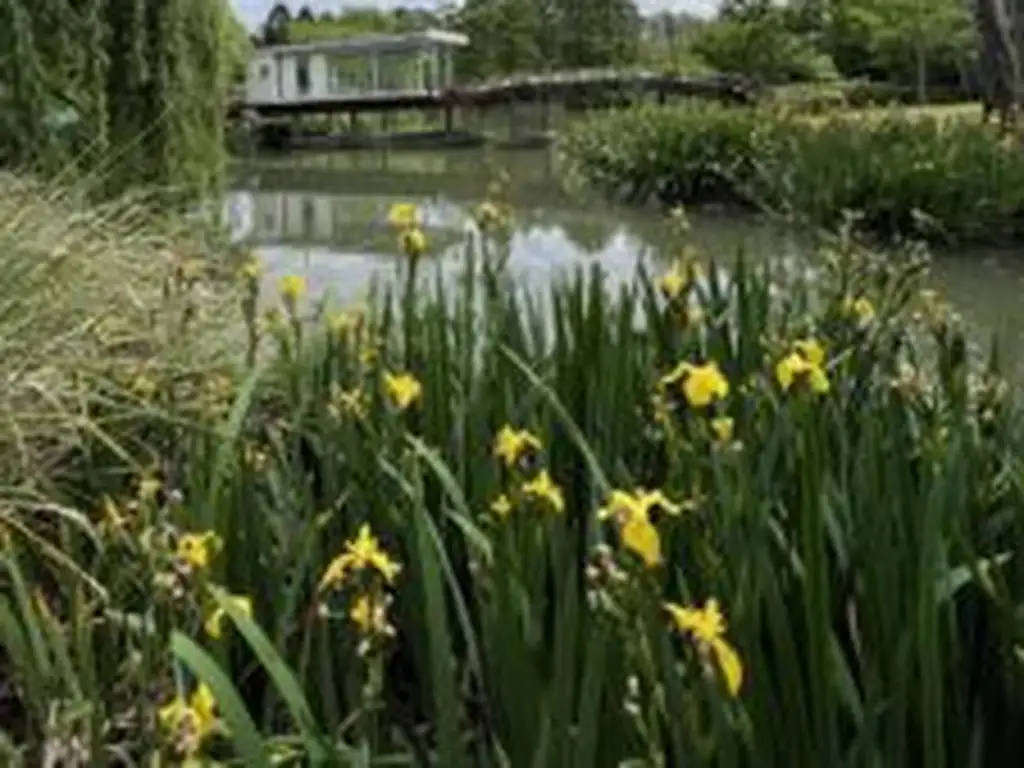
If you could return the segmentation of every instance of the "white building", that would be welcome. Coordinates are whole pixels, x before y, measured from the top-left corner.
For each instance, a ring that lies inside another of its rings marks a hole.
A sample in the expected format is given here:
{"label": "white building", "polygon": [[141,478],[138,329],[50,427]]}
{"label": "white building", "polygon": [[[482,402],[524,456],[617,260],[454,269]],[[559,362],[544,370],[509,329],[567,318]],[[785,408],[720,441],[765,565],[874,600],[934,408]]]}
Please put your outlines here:
{"label": "white building", "polygon": [[308,43],[258,47],[248,65],[244,100],[246,105],[316,102],[395,92],[433,92],[450,88],[453,82],[453,51],[469,42],[464,35],[437,29],[401,35],[374,35]]}

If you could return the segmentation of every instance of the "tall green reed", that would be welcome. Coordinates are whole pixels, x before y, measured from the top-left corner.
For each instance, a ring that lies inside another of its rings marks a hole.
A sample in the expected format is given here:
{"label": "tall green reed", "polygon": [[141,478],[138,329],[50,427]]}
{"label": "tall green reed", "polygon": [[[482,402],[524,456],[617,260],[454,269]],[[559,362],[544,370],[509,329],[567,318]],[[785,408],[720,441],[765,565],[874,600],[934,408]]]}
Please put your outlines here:
{"label": "tall green reed", "polygon": [[[263,329],[250,308],[251,337],[271,336],[277,351],[215,384],[155,376],[142,410],[138,392],[98,391],[90,407],[98,424],[134,403],[130,425],[83,441],[77,472],[35,479],[68,510],[68,521],[43,525],[37,543],[55,541],[79,570],[58,575],[37,554],[36,542],[11,530],[2,559],[11,591],[0,615],[0,642],[8,657],[3,740],[29,764],[47,749],[80,747],[94,764],[180,749],[188,736],[159,722],[165,702],[208,684],[228,731],[203,742],[203,753],[258,764],[447,765],[988,765],[1019,738],[1020,538],[1020,417],[996,370],[970,368],[954,315],[932,294],[920,294],[921,263],[837,248],[816,282],[741,261],[721,280],[717,265],[679,264],[668,279],[639,278],[612,295],[597,269],[553,288],[546,305],[518,291],[501,269],[504,248],[498,236],[466,247],[466,276],[453,292],[400,290],[299,329],[295,283],[286,284],[285,319]],[[720,647],[674,631],[666,602],[699,608],[716,598],[744,670],[739,692],[731,697],[718,667]],[[329,565],[365,524],[401,570],[386,579],[379,561],[332,582]],[[597,509],[638,486],[664,494],[647,519],[600,519]],[[125,482],[110,444],[159,447],[152,472]],[[729,385],[695,406],[694,369],[666,378],[680,363],[715,364]],[[495,438],[505,426],[528,430],[540,443],[506,465],[494,452]],[[820,365],[794,350],[800,341],[816,341],[826,352]],[[357,609],[367,594],[381,611],[367,623]],[[800,367],[793,388],[783,389],[783,361]],[[399,372],[414,376],[419,393],[394,386]],[[203,628],[220,608],[223,625],[213,638]]]}

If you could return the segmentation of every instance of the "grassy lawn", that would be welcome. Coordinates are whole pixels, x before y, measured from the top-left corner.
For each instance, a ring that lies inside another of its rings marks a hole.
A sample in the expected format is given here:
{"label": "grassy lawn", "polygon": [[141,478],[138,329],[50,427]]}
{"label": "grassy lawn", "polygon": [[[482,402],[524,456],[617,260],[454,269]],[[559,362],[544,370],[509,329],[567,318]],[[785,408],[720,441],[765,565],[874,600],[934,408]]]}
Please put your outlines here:
{"label": "grassy lawn", "polygon": [[962,103],[935,105],[911,105],[881,106],[853,109],[846,111],[849,116],[861,119],[879,119],[891,114],[897,112],[909,118],[934,118],[943,120],[954,119],[969,119],[980,120],[980,102],[966,102]]}
{"label": "grassy lawn", "polygon": [[860,108],[839,108],[828,110],[822,113],[807,116],[813,123],[822,123],[836,117],[870,121],[878,121],[896,113],[910,119],[932,118],[942,120],[971,120],[980,122],[980,104],[976,102],[935,105],[884,105]]}

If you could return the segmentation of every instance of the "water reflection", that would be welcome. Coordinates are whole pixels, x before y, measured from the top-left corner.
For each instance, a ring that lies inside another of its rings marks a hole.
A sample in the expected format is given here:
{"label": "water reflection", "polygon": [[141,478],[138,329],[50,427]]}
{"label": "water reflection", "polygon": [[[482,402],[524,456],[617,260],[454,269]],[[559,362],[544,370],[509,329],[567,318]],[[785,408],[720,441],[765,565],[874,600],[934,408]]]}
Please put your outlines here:
{"label": "water reflection", "polygon": [[[243,191],[233,192],[228,201],[233,213],[231,228],[232,240],[245,242],[258,249],[265,247],[293,248],[322,247],[332,248],[343,254],[349,251],[364,249],[370,245],[380,248],[382,255],[396,253],[394,237],[388,223],[388,212],[396,200],[391,195],[328,194],[319,192]],[[435,238],[460,237],[465,233],[466,221],[461,209],[444,201],[414,197],[407,200],[418,205],[424,216],[424,229]]]}
{"label": "water reflection", "polygon": [[[264,261],[268,282],[293,272],[305,275],[315,295],[325,292],[341,302],[358,297],[374,278],[387,280],[394,276],[402,257],[395,234],[388,225],[387,212],[394,202],[413,202],[421,209],[431,252],[427,274],[439,269],[445,282],[461,274],[467,240],[473,234],[471,203],[453,200],[442,194],[427,196],[280,191],[260,189],[234,192],[229,204],[233,211],[232,238],[252,245]],[[520,284],[529,289],[541,289],[561,274],[597,259],[614,275],[625,280],[632,277],[638,264],[650,258],[656,233],[642,231],[627,221],[589,216],[582,211],[516,208],[509,268]]]}
{"label": "water reflection", "polygon": [[[283,191],[259,188],[234,191],[227,202],[232,239],[250,244],[265,262],[268,284],[286,274],[304,274],[316,295],[326,292],[339,302],[357,298],[374,279],[390,280],[401,257],[398,242],[386,219],[389,208],[396,202],[413,202],[421,209],[431,252],[430,263],[448,282],[461,273],[467,240],[473,231],[472,214],[473,202],[440,191],[431,196]],[[632,212],[568,206],[515,204],[508,268],[520,286],[537,291],[578,268],[598,262],[611,280],[632,280],[639,265],[664,258],[668,229],[662,218]],[[747,251],[764,252],[765,228],[706,220],[696,222],[692,239],[705,248],[732,253],[744,246]],[[779,252],[792,252],[792,247],[779,238]]]}
{"label": "water reflection", "polygon": [[[325,293],[338,302],[354,301],[374,279],[391,280],[401,262],[397,241],[387,225],[387,210],[396,202],[415,202],[423,212],[434,265],[446,282],[460,275],[465,256],[464,245],[473,207],[486,197],[488,184],[504,172],[514,218],[509,269],[520,287],[538,291],[578,267],[599,262],[610,280],[632,280],[638,266],[669,258],[669,231],[664,217],[653,211],[621,208],[564,191],[550,152],[433,152],[300,154],[255,160],[239,167],[237,188],[227,199],[226,212],[235,240],[250,244],[265,262],[268,284],[289,273],[305,275],[315,296]],[[1024,368],[1024,304],[1017,299],[1024,286],[1024,269],[1015,253],[937,258],[934,280],[949,296],[981,340],[996,333],[1013,368]],[[807,249],[801,239],[758,220],[706,215],[694,219],[691,240],[700,250],[729,260],[742,250],[753,259],[782,258],[789,263],[807,263]]]}

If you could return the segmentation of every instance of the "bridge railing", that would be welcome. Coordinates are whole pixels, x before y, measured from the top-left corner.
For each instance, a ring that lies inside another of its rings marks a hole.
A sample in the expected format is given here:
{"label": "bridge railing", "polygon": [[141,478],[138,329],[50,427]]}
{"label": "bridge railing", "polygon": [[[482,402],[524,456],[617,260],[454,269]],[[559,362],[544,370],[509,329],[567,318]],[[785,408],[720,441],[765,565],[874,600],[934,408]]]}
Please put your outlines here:
{"label": "bridge railing", "polygon": [[639,68],[582,68],[573,70],[555,70],[540,72],[521,72],[501,77],[475,81],[464,84],[463,88],[470,89],[505,86],[519,84],[530,85],[547,83],[558,84],[570,84],[614,80],[619,79],[623,81],[648,80],[670,80],[683,82],[730,83],[746,82],[743,78],[719,73],[685,74]]}
{"label": "bridge railing", "polygon": [[[347,99],[375,101],[400,100],[439,96],[448,93],[478,98],[523,88],[544,90],[547,86],[555,89],[589,84],[627,87],[646,84],[666,84],[686,87],[691,86],[696,90],[744,92],[755,93],[757,89],[746,79],[721,74],[691,75],[673,74],[642,69],[600,68],[585,68],[574,70],[556,70],[547,72],[523,73],[458,85],[448,88],[365,89],[355,89],[351,92],[304,96],[300,101],[304,103],[331,103]],[[247,95],[243,88],[235,97],[237,106],[245,107]],[[290,100],[281,99],[280,104]]]}

